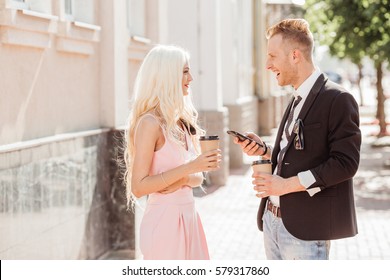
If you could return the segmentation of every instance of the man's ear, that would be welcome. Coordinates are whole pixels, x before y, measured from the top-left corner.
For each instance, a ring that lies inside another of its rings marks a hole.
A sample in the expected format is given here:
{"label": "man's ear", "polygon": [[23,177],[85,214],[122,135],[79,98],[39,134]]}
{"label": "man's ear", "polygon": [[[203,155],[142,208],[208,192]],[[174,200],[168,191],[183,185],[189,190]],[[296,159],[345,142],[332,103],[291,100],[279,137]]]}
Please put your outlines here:
{"label": "man's ear", "polygon": [[299,62],[301,58],[302,55],[299,49],[294,49],[292,53],[293,57],[293,61],[295,62]]}

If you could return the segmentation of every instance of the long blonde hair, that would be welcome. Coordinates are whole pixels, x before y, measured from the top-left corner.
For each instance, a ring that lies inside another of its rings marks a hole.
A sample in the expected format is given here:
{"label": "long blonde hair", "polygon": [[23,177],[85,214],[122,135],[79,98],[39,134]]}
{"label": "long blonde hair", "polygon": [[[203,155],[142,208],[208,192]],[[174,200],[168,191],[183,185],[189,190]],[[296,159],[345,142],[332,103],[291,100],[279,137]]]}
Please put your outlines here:
{"label": "long blonde hair", "polygon": [[175,46],[157,45],[145,57],[136,77],[133,94],[133,99],[127,127],[125,134],[125,148],[124,155],[126,167],[125,178],[127,202],[128,207],[133,207],[135,199],[131,191],[131,174],[133,165],[134,151],[134,140],[136,127],[140,118],[147,113],[153,113],[159,120],[161,125],[166,132],[168,138],[179,144],[179,140],[183,132],[177,124],[179,120],[182,120],[188,131],[192,130],[191,138],[195,148],[199,151],[199,136],[205,133],[198,125],[198,113],[193,105],[190,95],[184,97],[182,86],[183,69],[185,64],[189,62],[189,53],[180,47]]}

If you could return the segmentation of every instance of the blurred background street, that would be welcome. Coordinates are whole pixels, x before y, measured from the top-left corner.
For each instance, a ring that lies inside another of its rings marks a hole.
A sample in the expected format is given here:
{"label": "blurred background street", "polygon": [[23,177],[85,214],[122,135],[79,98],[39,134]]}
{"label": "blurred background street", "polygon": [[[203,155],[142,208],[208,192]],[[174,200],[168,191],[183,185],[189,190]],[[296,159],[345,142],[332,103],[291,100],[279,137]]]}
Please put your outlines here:
{"label": "blurred background street", "polygon": [[305,18],[309,23],[315,40],[314,59],[316,64],[331,79],[349,89],[360,105],[363,140],[360,168],[355,178],[355,192],[359,231],[357,237],[332,242],[331,259],[390,259],[389,231],[390,181],[389,99],[390,93],[390,8],[388,0],[340,1],[324,0],[114,0],[0,0],[0,259],[13,260],[139,259],[139,224],[143,211],[138,206],[134,212],[127,211],[123,175],[123,135],[128,117],[136,75],[144,58],[151,48],[158,44],[178,45],[188,50],[193,78],[190,95],[199,114],[199,124],[210,134],[219,135],[223,159],[219,171],[210,173],[205,184],[207,193],[196,192],[196,200],[204,225],[212,259],[265,259],[261,235],[256,226],[256,215],[259,202],[251,187],[250,160],[225,132],[230,129],[242,132],[253,131],[271,143],[293,89],[279,86],[273,72],[266,70],[267,48],[266,29],[284,18]]}

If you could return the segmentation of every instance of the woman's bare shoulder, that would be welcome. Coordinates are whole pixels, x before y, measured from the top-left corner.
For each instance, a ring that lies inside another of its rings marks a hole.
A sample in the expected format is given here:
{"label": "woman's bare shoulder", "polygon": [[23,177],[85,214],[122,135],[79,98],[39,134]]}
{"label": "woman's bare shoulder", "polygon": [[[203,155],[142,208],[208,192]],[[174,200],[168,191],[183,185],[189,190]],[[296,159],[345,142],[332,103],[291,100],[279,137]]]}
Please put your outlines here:
{"label": "woman's bare shoulder", "polygon": [[148,113],[140,117],[138,125],[138,130],[146,131],[151,132],[158,132],[160,129],[161,125],[157,117],[153,115]]}

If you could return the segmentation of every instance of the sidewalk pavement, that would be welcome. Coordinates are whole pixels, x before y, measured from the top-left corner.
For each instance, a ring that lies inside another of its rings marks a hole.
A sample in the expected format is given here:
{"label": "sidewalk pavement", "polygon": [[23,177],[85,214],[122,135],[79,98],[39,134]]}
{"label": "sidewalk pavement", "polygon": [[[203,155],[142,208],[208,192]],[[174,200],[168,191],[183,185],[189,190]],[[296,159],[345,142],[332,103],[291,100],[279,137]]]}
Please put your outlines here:
{"label": "sidewalk pavement", "polygon": [[[359,169],[355,177],[355,198],[357,211],[358,233],[355,237],[331,241],[330,260],[390,260],[390,169],[384,164],[390,157],[390,147],[385,145],[378,147],[372,147],[373,143],[378,140],[372,135],[378,129],[378,125],[371,125],[369,116],[367,119],[365,112],[361,112],[362,123],[361,127],[363,140],[361,152],[361,161]],[[216,188],[211,187],[207,188],[207,194],[201,195],[196,195],[196,206],[201,217],[208,242],[211,259],[220,260],[245,260],[266,259],[263,244],[263,233],[257,230],[256,218],[259,200],[255,195],[251,183],[251,169],[249,164],[239,170],[233,170],[226,185]]]}

